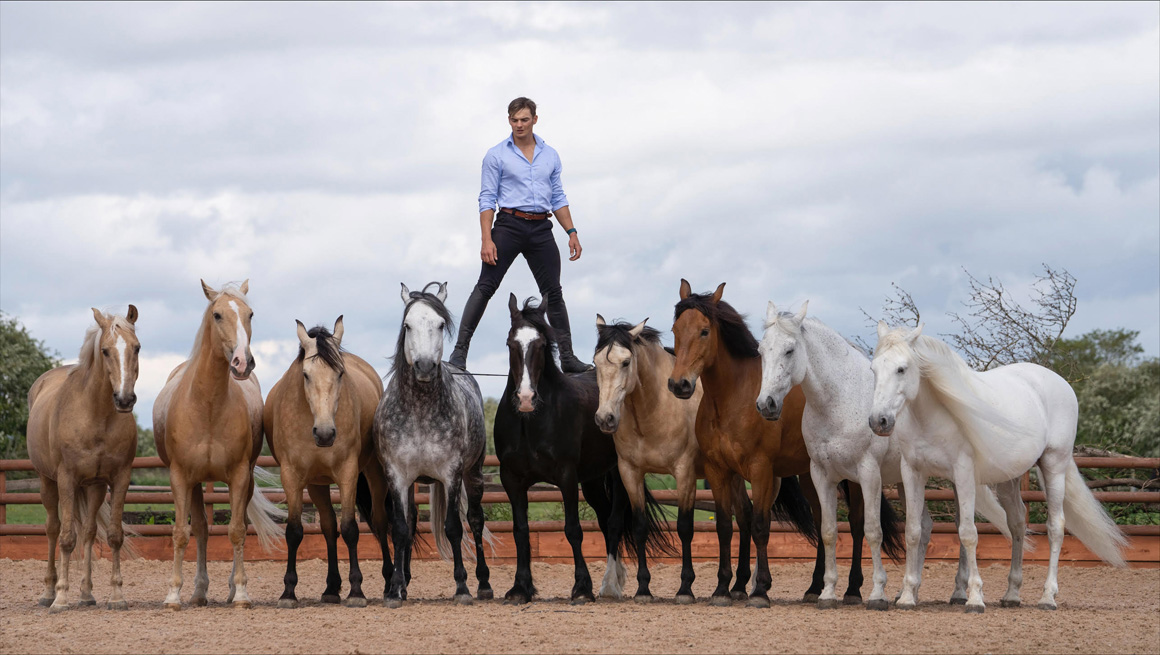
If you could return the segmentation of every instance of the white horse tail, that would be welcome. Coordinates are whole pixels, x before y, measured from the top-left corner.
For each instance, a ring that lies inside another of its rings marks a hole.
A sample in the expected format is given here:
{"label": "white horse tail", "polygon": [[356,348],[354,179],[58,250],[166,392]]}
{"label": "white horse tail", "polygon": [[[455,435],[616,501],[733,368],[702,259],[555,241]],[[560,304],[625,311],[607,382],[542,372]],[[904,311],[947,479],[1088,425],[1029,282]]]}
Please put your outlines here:
{"label": "white horse tail", "polygon": [[[108,535],[111,523],[112,514],[110,501],[106,498],[102,503],[96,518],[96,541],[101,544],[108,544]],[[124,536],[121,553],[124,559],[135,559],[141,557],[139,552],[130,538],[140,536],[138,531],[132,526],[122,522],[122,528]],[[75,520],[79,530],[82,519],[88,512],[88,499],[83,489],[79,489],[77,495],[78,509]]]}
{"label": "white horse tail", "polygon": [[[464,555],[472,562],[476,561],[475,550],[475,544],[473,536],[470,530],[464,530],[463,537]],[[482,537],[484,541],[491,550],[493,556],[495,555],[497,542],[492,532],[487,528],[485,523],[482,533]],[[467,514],[468,500],[466,490],[466,486],[461,486],[460,505],[460,513],[461,521],[467,522]]]}
{"label": "white horse tail", "polygon": [[255,529],[259,544],[264,550],[273,550],[277,548],[277,541],[284,536],[284,527],[275,521],[275,517],[286,519],[287,511],[278,507],[273,503],[261,492],[258,481],[269,483],[280,482],[279,478],[259,467],[254,466],[254,488],[252,497],[247,507],[246,516]]}
{"label": "white horse tail", "polygon": [[1121,568],[1126,565],[1121,549],[1127,545],[1127,540],[1120,529],[1090,492],[1073,459],[1068,465],[1065,480],[1065,490],[1063,508],[1066,528],[1094,553],[1106,562]]}
{"label": "white horse tail", "polygon": [[1000,504],[994,491],[988,485],[976,483],[975,512],[999,529],[1003,536],[1011,541],[1012,537],[1008,524],[1006,511]]}
{"label": "white horse tail", "polygon": [[451,560],[453,556],[452,548],[444,527],[447,508],[447,495],[443,483],[434,480],[430,485],[429,504],[430,526],[436,546],[441,558],[446,561]]}

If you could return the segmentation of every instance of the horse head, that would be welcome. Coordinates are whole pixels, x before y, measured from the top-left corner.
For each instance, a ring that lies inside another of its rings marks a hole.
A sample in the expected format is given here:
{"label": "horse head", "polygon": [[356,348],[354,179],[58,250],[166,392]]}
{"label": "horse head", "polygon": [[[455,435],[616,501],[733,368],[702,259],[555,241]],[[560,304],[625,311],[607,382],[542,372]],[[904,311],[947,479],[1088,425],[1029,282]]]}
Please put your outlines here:
{"label": "horse head", "polygon": [[305,395],[314,420],[312,433],[317,447],[329,447],[334,444],[337,432],[335,419],[345,371],[341,348],[341,342],[344,330],[342,315],[336,321],[333,332],[327,331],[325,327],[320,326],[307,330],[302,322],[296,321],[300,348],[297,361],[301,363]]}
{"label": "horse head", "polygon": [[92,309],[99,331],[94,340],[97,358],[102,362],[113,390],[113,403],[117,412],[127,413],[133,410],[137,397],[134,390],[139,371],[139,358],[140,344],[135,334],[135,323],[138,317],[138,309],[130,303],[126,318],[110,316],[94,308]]}
{"label": "horse head", "polygon": [[625,398],[640,384],[637,362],[633,346],[646,328],[647,318],[634,326],[625,322],[609,325],[598,313],[597,318],[598,340],[594,357],[599,396],[599,403],[595,416],[596,425],[605,433],[612,434],[618,427]]}
{"label": "horse head", "polygon": [[212,322],[210,334],[220,345],[221,351],[229,366],[230,373],[236,380],[247,380],[254,369],[255,361],[250,350],[252,312],[246,297],[248,290],[248,279],[238,287],[228,286],[219,291],[213,289],[202,280],[201,283],[204,294],[210,303],[203,321],[203,328],[212,315]]}
{"label": "horse head", "polygon": [[[431,382],[440,376],[441,370],[443,344],[445,335],[450,335],[452,324],[451,316],[444,304],[447,296],[446,283],[431,282],[420,291],[411,292],[405,284],[401,284],[401,297],[405,305],[404,315],[399,347],[406,362],[411,368],[417,381],[424,383]],[[438,287],[434,295],[426,290],[433,285]]]}
{"label": "horse head", "polygon": [[907,402],[913,400],[918,393],[921,375],[917,359],[912,346],[923,330],[921,325],[911,331],[904,328],[892,330],[881,320],[877,326],[878,340],[871,366],[875,380],[869,426],[872,431],[881,436],[890,436],[894,429],[897,416],[902,410]]}
{"label": "horse head", "polygon": [[718,331],[716,323],[711,317],[721,300],[726,283],[721,283],[713,294],[693,294],[689,282],[682,278],[679,292],[681,300],[676,306],[673,330],[676,361],[668,383],[669,390],[678,398],[687,399],[693,396],[697,380],[705,368],[713,365],[718,349]]}
{"label": "horse head", "polygon": [[521,311],[514,294],[510,294],[509,305],[511,316],[511,327],[507,341],[509,352],[509,380],[514,380],[513,387],[518,391],[512,398],[518,412],[529,413],[534,412],[539,400],[538,386],[546,371],[557,369],[551,353],[555,343],[555,334],[545,318],[546,305],[532,306],[532,298],[527,299]]}
{"label": "horse head", "polygon": [[802,337],[802,324],[806,316],[808,300],[797,313],[779,312],[771,300],[767,307],[764,334],[759,346],[762,363],[761,385],[756,403],[759,413],[767,420],[778,420],[782,411],[784,398],[793,386],[801,384],[806,374],[808,357],[805,342]]}

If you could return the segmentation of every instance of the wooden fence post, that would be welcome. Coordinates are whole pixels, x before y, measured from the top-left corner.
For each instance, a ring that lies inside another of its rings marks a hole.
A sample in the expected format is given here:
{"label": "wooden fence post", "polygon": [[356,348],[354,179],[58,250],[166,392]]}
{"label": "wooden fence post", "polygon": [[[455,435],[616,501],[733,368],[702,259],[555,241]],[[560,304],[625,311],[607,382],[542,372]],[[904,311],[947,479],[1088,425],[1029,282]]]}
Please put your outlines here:
{"label": "wooden fence post", "polygon": [[[0,493],[6,493],[6,471],[0,469]],[[1,502],[0,503],[0,525],[6,524],[6,504]]]}

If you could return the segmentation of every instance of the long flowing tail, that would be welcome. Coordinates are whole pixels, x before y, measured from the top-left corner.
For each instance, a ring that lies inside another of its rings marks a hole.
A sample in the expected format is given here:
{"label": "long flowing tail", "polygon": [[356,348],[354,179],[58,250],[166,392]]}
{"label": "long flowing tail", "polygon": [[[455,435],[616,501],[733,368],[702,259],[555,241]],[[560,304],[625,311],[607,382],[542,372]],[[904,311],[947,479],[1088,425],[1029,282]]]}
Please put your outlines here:
{"label": "long flowing tail", "polygon": [[435,481],[430,484],[429,505],[429,515],[430,527],[438,552],[443,560],[448,561],[453,558],[451,543],[446,536],[444,525],[446,516],[447,500],[446,490],[442,482]]}
{"label": "long flowing tail", "polygon": [[902,531],[902,523],[884,494],[880,494],[880,524],[883,536],[882,543],[882,552],[894,562],[903,562],[905,558],[905,541]]}
{"label": "long flowing tail", "polygon": [[[975,513],[983,517],[997,528],[1009,540],[1013,539],[1008,524],[1006,512],[999,502],[995,493],[990,487],[984,484],[976,484],[975,497]],[[1031,550],[1025,537],[1024,546],[1025,550]],[[967,520],[974,520],[974,517],[967,517]]]}
{"label": "long flowing tail", "polygon": [[275,484],[280,482],[280,478],[255,465],[254,470],[254,487],[253,494],[246,510],[246,517],[255,528],[260,547],[265,550],[271,550],[280,549],[277,542],[284,536],[284,526],[277,523],[274,518],[287,518],[287,511],[280,508],[266,498],[258,485],[259,481],[269,484]]}
{"label": "long flowing tail", "polygon": [[[96,518],[96,541],[100,544],[108,545],[108,535],[111,524],[112,515],[110,501],[106,498],[102,503]],[[140,536],[139,532],[132,525],[122,522],[122,529],[124,536],[121,553],[123,559],[134,559],[139,558],[140,554],[131,538]],[[87,516],[88,510],[88,499],[85,493],[77,493],[78,510],[76,518],[79,533],[81,517]]]}
{"label": "long flowing tail", "polygon": [[[463,554],[468,560],[473,562],[476,560],[475,551],[475,541],[470,529],[463,530]],[[496,553],[496,546],[498,542],[493,533],[485,525],[481,534],[485,544],[490,548],[493,558]],[[461,522],[467,522],[467,516],[468,500],[465,485],[461,485],[460,500],[459,509]]]}
{"label": "long flowing tail", "polygon": [[813,546],[817,546],[819,538],[818,529],[813,520],[811,509],[808,502],[802,492],[798,476],[789,476],[781,479],[780,489],[773,506],[773,518],[779,521],[791,523],[807,540]]}
{"label": "long flowing tail", "polygon": [[1068,464],[1065,480],[1065,492],[1063,505],[1066,528],[1094,553],[1106,562],[1121,568],[1126,565],[1121,549],[1127,545],[1127,539],[1088,488],[1074,461]]}

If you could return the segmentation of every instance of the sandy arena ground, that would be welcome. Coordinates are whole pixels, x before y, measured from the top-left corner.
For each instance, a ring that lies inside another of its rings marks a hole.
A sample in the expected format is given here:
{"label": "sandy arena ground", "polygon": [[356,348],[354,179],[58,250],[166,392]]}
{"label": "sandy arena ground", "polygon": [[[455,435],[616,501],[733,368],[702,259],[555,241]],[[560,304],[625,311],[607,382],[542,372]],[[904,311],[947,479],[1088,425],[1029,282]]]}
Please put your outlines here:
{"label": "sandy arena ground", "polygon": [[[997,603],[1006,585],[1006,567],[983,568],[988,605],[984,615],[968,615],[945,603],[953,584],[954,566],[943,563],[930,564],[925,571],[922,603],[917,611],[872,612],[854,606],[826,612],[795,602],[808,584],[811,568],[803,563],[775,566],[772,609],[712,608],[705,600],[715,581],[715,564],[697,564],[697,605],[680,607],[669,600],[679,585],[679,565],[653,567],[652,590],[662,600],[648,606],[620,600],[572,607],[566,600],[572,584],[571,565],[533,564],[533,573],[542,599],[524,606],[505,606],[500,599],[463,608],[449,602],[453,586],[449,563],[416,562],[409,600],[401,610],[387,610],[378,601],[383,586],[379,561],[364,562],[364,587],[372,605],[361,610],[318,603],[325,577],[325,563],[314,559],[300,563],[298,593],[303,604],[296,610],[277,610],[285,566],[272,561],[247,564],[254,609],[246,611],[224,605],[230,564],[211,561],[210,607],[170,611],[163,608],[170,564],[150,561],[129,561],[122,568],[129,611],[112,612],[99,605],[52,615],[35,603],[42,592],[43,562],[0,560],[0,653],[282,653],[669,652],[694,653],[804,652],[1059,653],[1160,653],[1160,570],[1061,567],[1058,612],[1036,610],[1047,567],[1025,566],[1024,608],[1002,609]],[[95,567],[94,594],[102,605],[108,594],[110,562],[100,560]],[[498,597],[512,584],[514,566],[492,567],[492,582]],[[889,566],[888,594],[896,594],[902,573],[898,566]],[[183,599],[191,594],[194,566],[186,563]],[[71,593],[75,604],[81,578],[74,567]],[[605,567],[600,562],[589,565],[597,585]],[[635,591],[634,570],[630,568],[628,588]]]}

